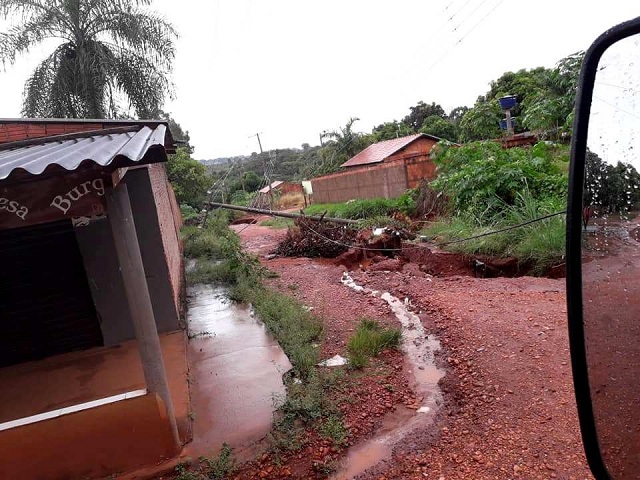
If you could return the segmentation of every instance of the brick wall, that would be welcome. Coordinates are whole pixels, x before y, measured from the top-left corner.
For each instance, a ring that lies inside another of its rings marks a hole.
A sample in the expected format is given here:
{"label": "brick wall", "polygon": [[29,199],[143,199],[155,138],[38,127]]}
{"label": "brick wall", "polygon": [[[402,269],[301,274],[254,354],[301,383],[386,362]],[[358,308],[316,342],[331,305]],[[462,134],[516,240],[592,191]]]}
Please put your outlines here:
{"label": "brick wall", "polygon": [[405,160],[405,163],[407,172],[408,188],[416,188],[423,179],[431,180],[436,178],[436,166],[428,155],[421,155]]}
{"label": "brick wall", "polygon": [[382,164],[371,167],[360,168],[312,179],[313,199],[314,203],[333,203],[346,201],[359,198],[375,198],[382,197],[391,198],[399,196],[408,188],[404,162],[397,162],[390,164]]}
{"label": "brick wall", "polygon": [[98,130],[104,128],[102,123],[34,123],[18,122],[10,123],[0,123],[0,143],[10,142],[64,134]]}
{"label": "brick wall", "polygon": [[147,166],[154,196],[157,207],[157,212],[170,279],[177,311],[182,312],[182,295],[184,278],[183,271],[183,259],[179,231],[182,221],[174,193],[168,181],[164,164],[153,164]]}

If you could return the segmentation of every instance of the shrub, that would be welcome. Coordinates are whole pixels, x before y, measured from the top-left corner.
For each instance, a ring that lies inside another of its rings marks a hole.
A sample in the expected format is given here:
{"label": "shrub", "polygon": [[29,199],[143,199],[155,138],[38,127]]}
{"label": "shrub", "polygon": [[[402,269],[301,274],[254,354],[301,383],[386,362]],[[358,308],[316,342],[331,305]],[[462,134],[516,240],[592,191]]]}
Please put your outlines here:
{"label": "shrub", "polygon": [[518,193],[527,188],[534,198],[545,198],[549,197],[566,198],[568,179],[562,163],[568,150],[566,146],[551,147],[543,142],[532,148],[516,148],[504,149],[498,142],[485,142],[473,142],[461,147],[457,147],[438,144],[433,156],[434,160],[438,166],[438,178],[430,183],[431,188],[445,193],[451,200],[455,214],[466,212],[478,218],[481,222],[502,212],[505,205],[514,205]]}

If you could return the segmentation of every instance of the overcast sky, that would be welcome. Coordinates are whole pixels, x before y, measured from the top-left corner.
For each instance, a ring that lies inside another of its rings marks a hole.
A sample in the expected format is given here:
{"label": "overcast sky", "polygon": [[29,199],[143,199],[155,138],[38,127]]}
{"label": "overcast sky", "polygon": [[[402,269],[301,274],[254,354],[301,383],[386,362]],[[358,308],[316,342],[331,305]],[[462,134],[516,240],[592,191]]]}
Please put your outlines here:
{"label": "overcast sky", "polygon": [[[249,136],[259,132],[265,149],[299,147],[302,143],[319,144],[319,133],[344,125],[350,117],[360,117],[355,129],[365,132],[383,122],[403,118],[419,100],[440,103],[447,111],[459,105],[472,106],[477,96],[486,93],[489,82],[509,70],[553,65],[562,57],[586,48],[603,30],[640,14],[635,0],[537,0],[533,1],[499,0],[340,0],[156,0],[152,7],[172,21],[180,33],[173,76],[176,98],[164,106],[190,133],[196,159],[204,159],[257,152],[257,139]],[[28,74],[45,53],[39,50],[0,73],[0,117],[19,117],[22,87]]]}

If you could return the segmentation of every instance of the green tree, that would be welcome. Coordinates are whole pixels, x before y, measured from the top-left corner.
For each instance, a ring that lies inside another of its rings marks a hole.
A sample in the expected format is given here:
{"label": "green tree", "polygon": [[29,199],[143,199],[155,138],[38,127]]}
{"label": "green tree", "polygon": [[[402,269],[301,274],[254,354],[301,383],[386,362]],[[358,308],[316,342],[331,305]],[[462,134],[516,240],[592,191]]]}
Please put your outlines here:
{"label": "green tree", "polygon": [[410,107],[410,114],[403,119],[403,122],[408,125],[416,132],[420,129],[426,118],[433,116],[438,116],[442,118],[446,118],[446,113],[442,107],[434,102],[430,104],[421,101],[415,106]]}
{"label": "green tree", "polygon": [[449,114],[448,118],[450,122],[457,126],[459,126],[460,122],[464,116],[469,110],[469,107],[465,106],[460,106],[451,110]]}
{"label": "green tree", "polygon": [[575,102],[575,97],[580,70],[585,53],[581,51],[561,59],[552,70],[547,71],[543,77],[543,87],[531,100],[523,113],[523,126],[536,131],[542,135],[557,138],[567,137],[571,130],[573,121],[573,113]]}
{"label": "green tree", "polygon": [[563,165],[559,164],[558,158],[568,156],[568,148],[564,145],[557,146],[558,152],[542,142],[531,148],[516,148],[504,149],[499,142],[485,141],[483,142],[471,142],[460,147],[455,147],[443,142],[439,143],[435,153],[432,157],[438,167],[438,177],[430,183],[431,187],[445,193],[450,199],[456,214],[469,213],[479,220],[490,219],[504,211],[506,205],[514,205],[519,193],[528,190],[534,198],[566,198],[568,179]]}
{"label": "green tree", "polygon": [[464,115],[460,123],[460,141],[466,141],[485,140],[499,137],[501,132],[499,123],[503,116],[497,101],[483,101],[478,103]]}
{"label": "green tree", "polygon": [[172,25],[157,14],[146,9],[151,0],[0,0],[0,14],[6,17],[15,17],[20,20],[5,33],[0,33],[0,62],[13,64],[17,58],[44,43],[53,40],[58,43],[52,53],[36,67],[26,82],[23,95],[23,114],[30,117],[91,118],[120,117],[128,115],[119,101],[123,96],[138,117],[148,118],[158,111],[171,87],[168,77],[175,54],[174,41],[177,35]]}
{"label": "green tree", "polygon": [[394,121],[381,124],[373,128],[372,134],[376,142],[388,140],[409,135],[415,133],[412,128],[403,122],[399,122],[394,120]]}
{"label": "green tree", "polygon": [[601,214],[624,212],[633,207],[640,199],[640,175],[634,167],[630,164],[619,162],[614,166],[605,162],[594,152],[588,151],[586,155],[585,170],[585,186],[582,203],[586,206],[592,206],[599,210]]}
{"label": "green tree", "polygon": [[320,153],[322,160],[317,173],[322,174],[330,173],[337,170],[341,164],[361,151],[375,141],[373,135],[365,135],[354,130],[353,127],[354,123],[360,119],[356,117],[352,117],[347,122],[345,126],[333,131],[328,132],[323,134],[323,138],[329,139]]}
{"label": "green tree", "polygon": [[207,189],[212,185],[212,179],[208,174],[205,166],[201,163],[191,157],[189,149],[184,147],[178,147],[176,154],[170,155],[167,164],[167,174],[179,203],[188,205],[197,209],[201,207],[206,195]]}
{"label": "green tree", "polygon": [[419,132],[431,135],[454,142],[458,141],[459,130],[457,126],[451,122],[439,116],[429,116],[424,122]]}

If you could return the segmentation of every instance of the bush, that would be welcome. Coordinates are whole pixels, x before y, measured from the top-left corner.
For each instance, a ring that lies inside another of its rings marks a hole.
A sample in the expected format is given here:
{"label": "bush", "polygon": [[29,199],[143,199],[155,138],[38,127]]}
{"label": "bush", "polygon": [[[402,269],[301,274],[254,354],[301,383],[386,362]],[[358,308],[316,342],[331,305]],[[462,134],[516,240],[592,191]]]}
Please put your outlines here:
{"label": "bush", "polygon": [[376,356],[384,349],[398,346],[401,339],[401,331],[396,328],[383,328],[377,321],[370,319],[362,318],[354,334],[349,340],[347,345],[348,357],[350,366],[354,368],[361,368],[366,366],[370,357]]}
{"label": "bush", "polygon": [[531,148],[516,148],[504,149],[498,142],[487,142],[473,142],[461,147],[456,147],[446,143],[438,144],[433,157],[438,167],[438,178],[430,183],[432,189],[443,192],[450,198],[455,214],[469,213],[478,218],[481,223],[503,211],[505,206],[514,205],[518,192],[527,189],[534,198],[566,198],[568,183],[565,158],[568,161],[568,146],[551,146],[542,142]]}

